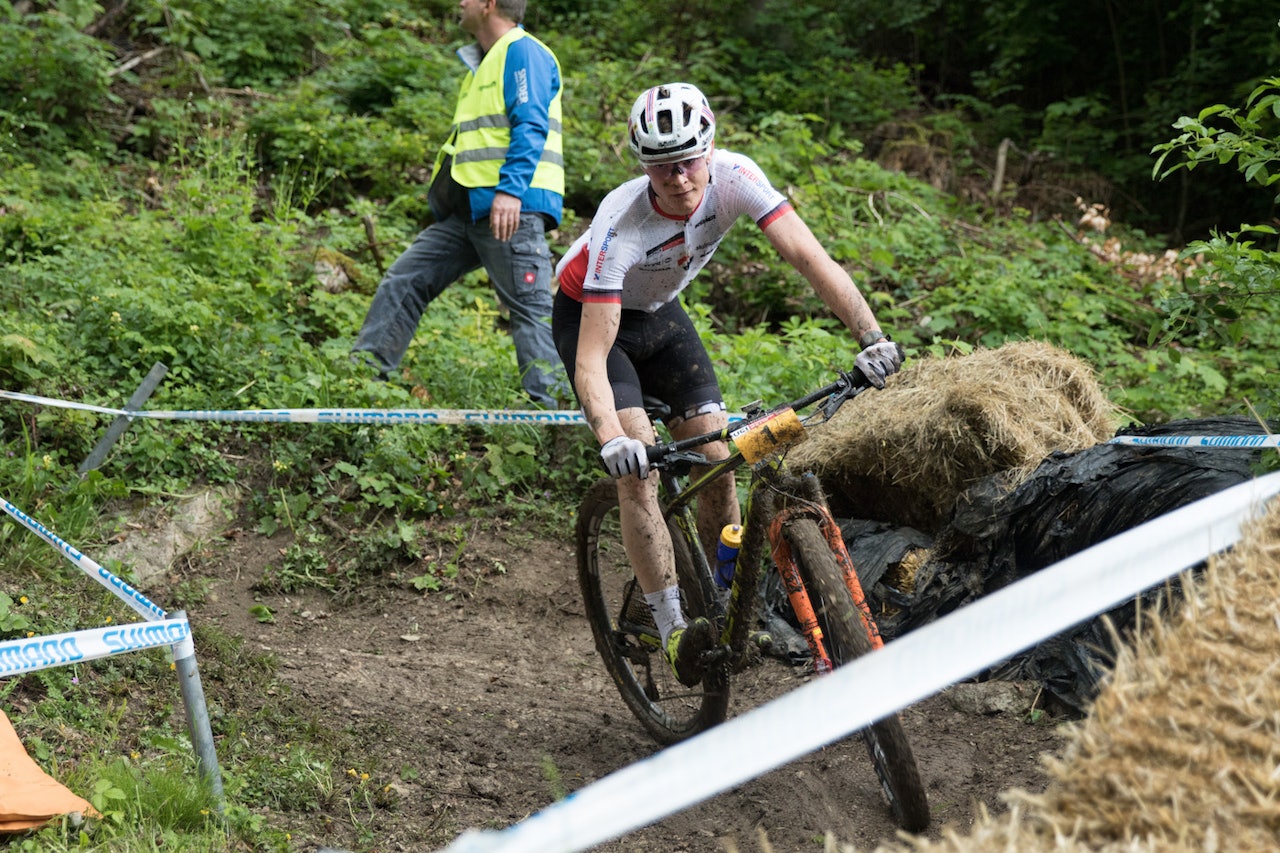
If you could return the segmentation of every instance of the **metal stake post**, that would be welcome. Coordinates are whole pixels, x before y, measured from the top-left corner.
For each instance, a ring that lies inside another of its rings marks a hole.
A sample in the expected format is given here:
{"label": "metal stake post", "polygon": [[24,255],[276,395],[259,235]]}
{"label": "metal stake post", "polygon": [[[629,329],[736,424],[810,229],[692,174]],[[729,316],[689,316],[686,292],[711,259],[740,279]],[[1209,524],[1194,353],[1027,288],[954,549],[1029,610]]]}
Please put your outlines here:
{"label": "metal stake post", "polygon": [[[102,438],[95,446],[89,455],[79,466],[78,471],[82,476],[100,465],[114,444],[127,428],[132,419],[122,415],[115,418]],[[136,411],[144,404],[167,372],[167,366],[157,361],[127,403],[126,410]]]}
{"label": "metal stake post", "polygon": [[[174,646],[175,665],[179,676],[180,686],[184,702],[187,722],[202,778],[207,782],[214,797],[215,808],[220,815],[224,810],[224,799],[222,779],[211,729],[207,706],[197,666],[192,635],[188,634],[187,638]],[[171,618],[186,618],[185,610],[170,614]]]}

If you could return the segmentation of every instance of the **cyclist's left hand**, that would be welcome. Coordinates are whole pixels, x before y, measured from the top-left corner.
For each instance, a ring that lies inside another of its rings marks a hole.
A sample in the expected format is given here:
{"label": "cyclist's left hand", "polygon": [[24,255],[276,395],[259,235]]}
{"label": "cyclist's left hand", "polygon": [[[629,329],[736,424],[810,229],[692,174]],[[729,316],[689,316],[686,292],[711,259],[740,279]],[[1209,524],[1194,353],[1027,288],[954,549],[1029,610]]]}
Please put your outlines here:
{"label": "cyclist's left hand", "polygon": [[884,388],[886,378],[899,370],[905,358],[905,354],[900,345],[889,340],[868,346],[856,358],[855,367],[862,372],[869,382],[877,388]]}

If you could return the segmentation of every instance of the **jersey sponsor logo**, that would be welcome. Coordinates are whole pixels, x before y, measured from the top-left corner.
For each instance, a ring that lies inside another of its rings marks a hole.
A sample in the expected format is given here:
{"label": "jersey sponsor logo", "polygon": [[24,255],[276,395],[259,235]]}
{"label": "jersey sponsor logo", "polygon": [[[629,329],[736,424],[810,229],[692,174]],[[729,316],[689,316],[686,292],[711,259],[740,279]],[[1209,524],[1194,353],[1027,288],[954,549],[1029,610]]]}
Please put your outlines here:
{"label": "jersey sponsor logo", "polygon": [[617,229],[610,227],[606,233],[597,254],[593,268],[592,275],[592,280],[599,280],[601,271],[611,243],[618,234]]}
{"label": "jersey sponsor logo", "polygon": [[675,268],[677,264],[677,258],[667,255],[637,263],[634,268],[641,271],[649,273],[660,273],[667,272]]}
{"label": "jersey sponsor logo", "polygon": [[740,173],[743,178],[758,185],[763,183],[762,176],[751,169],[747,168],[741,164],[736,163],[732,166],[732,170]]}

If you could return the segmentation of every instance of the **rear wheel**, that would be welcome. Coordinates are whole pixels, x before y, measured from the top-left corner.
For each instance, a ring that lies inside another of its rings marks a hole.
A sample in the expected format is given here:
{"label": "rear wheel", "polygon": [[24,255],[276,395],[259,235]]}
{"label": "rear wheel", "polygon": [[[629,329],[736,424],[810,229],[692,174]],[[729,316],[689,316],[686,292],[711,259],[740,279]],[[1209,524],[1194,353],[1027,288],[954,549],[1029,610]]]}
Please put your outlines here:
{"label": "rear wheel", "polygon": [[[811,600],[833,663],[837,667],[869,652],[872,648],[862,616],[846,586],[838,564],[816,522],[811,519],[799,519],[787,525],[784,532]],[[927,828],[930,818],[930,809],[911,747],[899,717],[895,714],[873,724],[862,733],[895,822],[906,831],[919,832]]]}
{"label": "rear wheel", "polygon": [[[723,665],[711,666],[701,685],[690,689],[678,683],[660,648],[659,635],[622,544],[616,485],[610,479],[596,483],[588,492],[579,509],[576,531],[579,580],[586,612],[598,650],[626,705],[655,739],[665,745],[681,740],[725,720],[729,697],[727,674]],[[688,543],[674,521],[670,524],[683,607],[688,618],[707,615]]]}

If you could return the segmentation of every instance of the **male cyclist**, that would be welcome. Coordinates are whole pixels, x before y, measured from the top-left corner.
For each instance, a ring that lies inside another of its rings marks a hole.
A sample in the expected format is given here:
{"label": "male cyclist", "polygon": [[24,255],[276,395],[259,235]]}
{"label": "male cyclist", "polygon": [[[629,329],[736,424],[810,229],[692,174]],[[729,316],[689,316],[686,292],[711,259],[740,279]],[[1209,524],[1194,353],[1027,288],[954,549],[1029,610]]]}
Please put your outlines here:
{"label": "male cyclist", "polygon": [[[881,332],[872,311],[844,269],[830,257],[792,207],[748,157],[714,148],[715,118],[704,95],[691,84],[673,83],[649,89],[635,101],[628,123],[628,143],[645,172],[606,195],[588,231],[578,239],[556,268],[559,285],[552,316],[553,338],[589,424],[601,446],[601,460],[618,485],[623,542],[662,639],[664,651],[679,681],[691,687],[702,679],[701,654],[716,642],[709,623],[701,617],[688,624],[680,606],[671,538],[659,509],[656,478],[648,478],[646,447],[656,440],[643,404],[642,395],[653,396],[670,406],[669,428],[676,439],[725,428],[725,407],[710,358],[677,297],[712,256],[728,230],[742,214],[751,217],[778,252],[804,276],[862,347],[855,363],[878,388],[901,366],[903,352]],[[721,527],[741,520],[733,479],[725,476],[701,495],[698,508],[699,535],[710,555]],[[723,441],[701,447],[710,461],[724,459],[729,451]]]}

